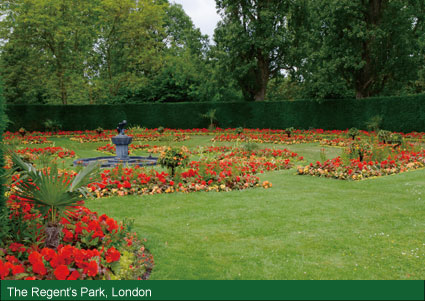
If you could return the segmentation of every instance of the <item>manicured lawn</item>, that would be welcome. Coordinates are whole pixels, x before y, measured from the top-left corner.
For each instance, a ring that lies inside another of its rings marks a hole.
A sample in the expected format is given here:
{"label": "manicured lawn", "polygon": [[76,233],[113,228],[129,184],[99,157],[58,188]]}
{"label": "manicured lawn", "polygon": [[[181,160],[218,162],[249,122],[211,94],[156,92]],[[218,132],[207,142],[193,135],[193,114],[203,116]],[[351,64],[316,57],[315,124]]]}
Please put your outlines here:
{"label": "manicured lawn", "polygon": [[[425,239],[425,170],[421,170],[357,182],[352,182],[296,175],[293,170],[271,172],[260,175],[261,181],[267,180],[273,183],[272,189],[259,188],[242,191],[159,195],[115,197],[88,200],[86,204],[90,209],[106,214],[118,220],[134,218],[134,230],[148,239],[147,245],[155,256],[156,266],[150,279],[424,279]],[[65,139],[54,139],[56,144],[75,150],[79,156],[101,156],[93,149],[106,143],[79,144]],[[319,160],[321,146],[314,144],[277,146],[290,149],[305,157],[307,162]],[[199,145],[210,145],[209,137],[197,137],[181,143],[193,147]],[[337,148],[325,148],[328,159],[336,156],[341,150]],[[153,145],[162,143],[146,142]]]}

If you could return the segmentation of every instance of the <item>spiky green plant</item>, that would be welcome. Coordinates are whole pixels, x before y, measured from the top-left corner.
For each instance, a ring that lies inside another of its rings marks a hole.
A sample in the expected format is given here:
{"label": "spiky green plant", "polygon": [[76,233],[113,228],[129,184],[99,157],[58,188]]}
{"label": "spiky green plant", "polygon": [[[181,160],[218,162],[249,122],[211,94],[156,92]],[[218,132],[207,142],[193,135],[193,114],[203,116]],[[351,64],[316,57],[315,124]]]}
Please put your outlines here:
{"label": "spiky green plant", "polygon": [[32,165],[23,161],[14,151],[7,150],[8,155],[10,155],[14,164],[14,170],[20,170],[20,177],[15,183],[15,194],[20,197],[31,200],[42,215],[47,217],[46,230],[46,239],[45,243],[47,247],[57,247],[59,243],[60,226],[57,218],[65,216],[65,212],[71,210],[77,206],[80,200],[88,195],[87,184],[91,182],[99,169],[99,165],[95,163],[88,165],[73,177],[65,177],[58,169],[56,164],[52,164],[49,168],[38,170]]}

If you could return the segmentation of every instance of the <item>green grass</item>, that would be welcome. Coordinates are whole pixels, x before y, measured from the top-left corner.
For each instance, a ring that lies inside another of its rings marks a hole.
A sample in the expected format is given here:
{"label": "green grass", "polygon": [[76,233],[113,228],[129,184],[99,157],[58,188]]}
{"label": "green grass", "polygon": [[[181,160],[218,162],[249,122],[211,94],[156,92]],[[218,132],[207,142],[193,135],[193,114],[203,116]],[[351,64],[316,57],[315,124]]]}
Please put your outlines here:
{"label": "green grass", "polygon": [[[153,252],[156,264],[151,279],[424,279],[425,239],[425,170],[421,170],[357,182],[352,182],[295,175],[295,169],[261,174],[261,181],[267,180],[273,183],[271,190],[261,188],[223,193],[201,193],[116,197],[89,200],[85,203],[91,209],[120,220],[131,218],[135,221],[134,230],[147,239],[147,246]],[[319,160],[321,146],[314,144],[280,146],[297,152],[309,161]],[[94,149],[94,144],[78,144],[65,139],[56,139],[56,144],[73,149],[80,156],[101,156]],[[200,137],[181,143],[191,147],[210,144],[208,137]],[[325,148],[328,159],[335,156],[342,150],[337,148]],[[106,144],[97,142],[96,146]]]}

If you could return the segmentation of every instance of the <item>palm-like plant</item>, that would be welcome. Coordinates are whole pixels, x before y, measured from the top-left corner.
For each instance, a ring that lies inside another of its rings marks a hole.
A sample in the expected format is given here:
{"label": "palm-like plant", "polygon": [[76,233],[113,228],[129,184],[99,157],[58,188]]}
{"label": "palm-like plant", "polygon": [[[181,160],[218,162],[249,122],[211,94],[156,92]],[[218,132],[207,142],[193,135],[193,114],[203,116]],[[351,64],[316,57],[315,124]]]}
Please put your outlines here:
{"label": "palm-like plant", "polygon": [[217,120],[216,115],[216,109],[211,109],[206,113],[200,115],[204,118],[209,119],[210,124],[209,125],[209,130],[214,130],[214,121],[216,121]]}
{"label": "palm-like plant", "polygon": [[15,194],[20,197],[33,201],[34,205],[39,209],[43,216],[47,216],[46,235],[46,239],[45,243],[47,247],[56,248],[59,244],[61,227],[58,221],[58,217],[64,216],[65,211],[74,209],[72,208],[78,205],[79,201],[88,194],[87,185],[99,169],[99,165],[94,163],[89,165],[83,169],[76,175],[73,178],[64,176],[59,171],[55,164],[46,169],[37,170],[33,165],[25,162],[13,151],[7,151],[11,157],[16,170],[20,170],[20,176],[15,186]]}

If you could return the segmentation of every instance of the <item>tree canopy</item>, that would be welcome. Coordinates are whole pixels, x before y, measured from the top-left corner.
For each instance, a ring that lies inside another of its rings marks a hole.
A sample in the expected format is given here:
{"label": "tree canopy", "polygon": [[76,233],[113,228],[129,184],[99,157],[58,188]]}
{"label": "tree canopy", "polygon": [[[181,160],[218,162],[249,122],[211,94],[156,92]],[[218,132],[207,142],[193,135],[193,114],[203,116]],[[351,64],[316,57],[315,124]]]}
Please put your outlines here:
{"label": "tree canopy", "polygon": [[8,0],[0,3],[0,72],[4,85],[4,97],[8,103],[58,103],[62,104],[91,103],[166,102],[195,101],[256,101],[307,98],[361,98],[375,96],[423,93],[425,88],[425,5],[423,0],[316,0],[216,0],[216,7],[221,17],[212,40],[201,33],[180,5],[161,0]]}

